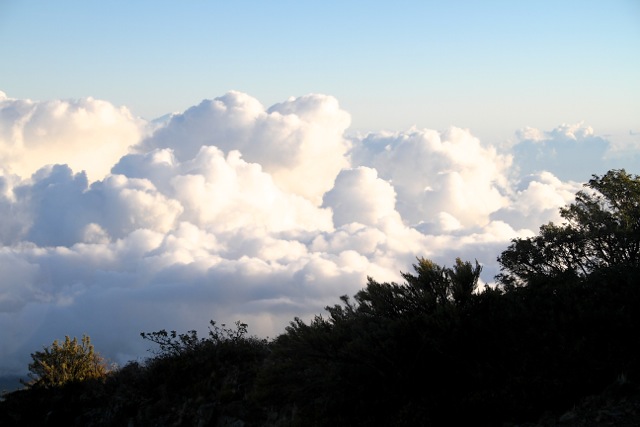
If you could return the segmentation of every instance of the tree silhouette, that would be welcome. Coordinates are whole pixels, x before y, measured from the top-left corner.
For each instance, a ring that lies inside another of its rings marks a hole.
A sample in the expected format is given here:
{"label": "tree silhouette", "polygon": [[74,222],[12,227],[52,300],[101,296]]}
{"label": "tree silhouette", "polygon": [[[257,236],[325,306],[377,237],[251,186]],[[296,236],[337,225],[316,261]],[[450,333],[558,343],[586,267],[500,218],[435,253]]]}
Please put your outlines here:
{"label": "tree silhouette", "polygon": [[565,222],[562,226],[551,223],[541,226],[539,235],[531,238],[512,240],[512,244],[497,259],[501,266],[501,272],[496,278],[507,287],[533,283],[549,277],[583,277],[595,271],[606,269],[636,267],[640,266],[640,177],[628,174],[623,170],[610,170],[603,176],[595,175],[585,186],[590,190],[577,192],[574,202],[559,211]]}
{"label": "tree silhouette", "polygon": [[428,259],[419,258],[412,273],[402,273],[405,283],[380,283],[369,277],[366,287],[355,294],[353,299],[343,295],[340,304],[327,307],[328,317],[317,316],[307,324],[297,317],[273,343],[271,356],[261,378],[266,402],[293,404],[301,420],[316,420],[316,425],[425,425],[433,422],[446,411],[434,410],[451,404],[446,400],[459,385],[465,370],[445,368],[459,364],[465,366],[455,342],[460,333],[463,315],[473,297],[481,269],[479,264],[457,260],[452,268],[440,266]]}

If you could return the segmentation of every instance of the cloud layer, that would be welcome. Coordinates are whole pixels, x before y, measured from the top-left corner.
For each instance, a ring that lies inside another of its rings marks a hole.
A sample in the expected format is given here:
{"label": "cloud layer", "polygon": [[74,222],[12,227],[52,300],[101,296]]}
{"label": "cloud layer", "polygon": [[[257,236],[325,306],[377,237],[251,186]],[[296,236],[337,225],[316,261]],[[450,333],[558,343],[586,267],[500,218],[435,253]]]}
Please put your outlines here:
{"label": "cloud layer", "polygon": [[379,280],[400,280],[399,271],[408,271],[418,255],[449,265],[459,256],[484,263],[483,281],[490,282],[497,271],[495,259],[513,237],[535,234],[540,224],[558,219],[558,208],[571,201],[580,184],[567,166],[588,144],[586,168],[612,151],[610,142],[582,124],[546,131],[523,129],[508,150],[479,141],[470,131],[453,127],[443,131],[425,129],[348,135],[350,117],[333,97],[315,94],[290,99],[267,108],[246,93],[230,92],[221,97],[204,101],[158,125],[132,117],[128,110],[94,99],[38,102],[0,97],[0,273],[0,373],[25,371],[29,353],[65,335],[89,334],[100,352],[117,363],[144,356],[148,345],[138,333],[166,328],[181,330],[205,327],[209,319],[230,322],[241,318],[255,334],[274,336],[295,316],[309,317],[344,294],[354,294],[371,276]]}

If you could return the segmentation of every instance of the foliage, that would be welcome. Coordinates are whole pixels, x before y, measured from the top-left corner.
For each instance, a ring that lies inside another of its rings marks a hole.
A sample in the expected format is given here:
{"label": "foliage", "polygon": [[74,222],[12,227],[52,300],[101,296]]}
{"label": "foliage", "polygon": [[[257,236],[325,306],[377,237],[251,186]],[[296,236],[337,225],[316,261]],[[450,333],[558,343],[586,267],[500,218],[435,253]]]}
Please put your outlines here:
{"label": "foliage", "polygon": [[514,239],[511,244],[498,258],[502,273],[496,278],[502,283],[508,286],[528,284],[554,276],[583,277],[599,269],[636,267],[640,266],[640,176],[627,174],[624,170],[611,170],[603,176],[595,176],[585,185],[589,190],[576,193],[575,202],[559,211],[566,222],[560,226],[552,223],[541,226],[539,235],[531,238],[523,239]]}
{"label": "foliage", "polygon": [[454,270],[423,262],[416,266],[417,273],[404,284],[386,284],[372,281],[351,300],[343,296],[342,304],[327,308],[328,317],[317,316],[308,323],[296,318],[274,342],[269,360],[261,372],[259,385],[264,403],[283,414],[295,413],[293,425],[499,425],[506,422],[520,423],[534,420],[544,412],[558,413],[587,395],[603,389],[622,373],[638,379],[640,365],[636,355],[640,349],[640,268],[596,273],[584,278],[550,278],[534,287],[492,288],[470,293],[464,304],[456,303],[452,295],[443,299],[447,274]]}
{"label": "foliage", "polygon": [[140,336],[144,339],[146,339],[156,344],[160,347],[161,350],[154,352],[159,355],[176,356],[195,349],[202,342],[197,336],[197,331],[193,330],[188,331],[187,333],[179,334],[174,330],[168,333],[165,329],[159,331],[146,333],[141,331]]}
{"label": "foliage", "polygon": [[228,341],[236,342],[245,338],[248,332],[248,325],[239,321],[235,322],[236,329],[227,328],[225,324],[217,325],[215,321],[211,320],[209,328],[209,338],[198,338],[196,330],[191,330],[186,333],[179,334],[174,330],[168,332],[164,329],[154,332],[140,333],[141,337],[159,345],[160,350],[155,353],[162,356],[177,356],[184,353],[195,350],[201,345],[206,343],[219,344]]}
{"label": "foliage", "polygon": [[95,352],[89,336],[83,335],[80,342],[75,337],[71,339],[67,336],[62,344],[56,339],[50,347],[44,347],[43,350],[31,354],[33,362],[28,365],[31,381],[24,384],[30,387],[50,387],[63,385],[68,382],[89,380],[106,377],[107,369],[104,359],[99,354]]}
{"label": "foliage", "polygon": [[160,344],[160,350],[144,363],[133,362],[110,372],[99,381],[69,382],[56,387],[21,390],[7,394],[4,401],[0,401],[0,426],[45,425],[119,426],[124,425],[148,426],[165,425],[220,425],[233,424],[234,420],[241,420],[248,425],[265,425],[262,421],[267,418],[252,398],[255,379],[268,353],[268,341],[248,335],[248,324],[238,322],[231,328],[210,321],[209,337],[201,339],[192,331],[183,334],[159,331],[145,334],[147,338]]}
{"label": "foliage", "polygon": [[401,273],[406,282],[405,284],[389,283],[379,283],[369,276],[366,288],[358,292],[354,297],[356,304],[351,303],[348,296],[341,296],[343,304],[325,308],[330,314],[330,323],[335,323],[355,316],[397,318],[410,314],[421,313],[425,314],[451,307],[463,307],[467,304],[476,288],[482,268],[476,260],[474,267],[470,262],[464,262],[458,257],[453,268],[441,267],[430,260],[418,257],[418,263],[413,265],[416,275],[409,273]]}
{"label": "foliage", "polygon": [[476,288],[482,268],[476,260],[474,267],[469,261],[464,262],[459,258],[455,259],[455,264],[452,268],[440,267],[431,261],[423,258],[418,258],[419,263],[413,265],[414,270],[418,273],[417,277],[407,272],[402,274],[408,285],[406,289],[412,294],[418,295],[416,308],[420,308],[422,303],[422,309],[433,309],[440,305],[453,304],[457,306],[465,306]]}
{"label": "foliage", "polygon": [[367,286],[356,294],[353,302],[346,295],[341,298],[342,304],[327,307],[328,317],[316,316],[308,325],[297,317],[273,343],[270,362],[263,371],[260,384],[266,404],[287,402],[294,407],[301,426],[313,419],[319,425],[419,425],[435,421],[426,409],[444,402],[440,399],[456,382],[457,373],[448,374],[443,367],[455,362],[453,348],[464,316],[469,308],[481,269],[481,265],[457,260],[453,268],[441,267],[427,259],[419,258],[414,267],[415,273],[403,273],[406,283],[380,283],[369,277]]}
{"label": "foliage", "polygon": [[[159,345],[159,351],[154,352],[155,356],[147,361],[143,371],[141,387],[144,391],[142,401],[129,400],[127,407],[132,411],[149,401],[163,403],[153,417],[156,424],[171,424],[179,421],[185,425],[198,425],[199,412],[206,410],[210,417],[219,418],[229,417],[247,420],[253,419],[260,410],[253,404],[250,397],[256,377],[268,352],[268,342],[248,334],[248,324],[237,321],[234,327],[228,327],[224,324],[218,326],[215,321],[210,321],[208,337],[199,338],[195,330],[180,334],[174,331],[169,332],[161,331],[141,334],[142,337]],[[168,414],[160,408],[182,406],[181,413]],[[193,399],[185,402],[185,396],[189,396]]]}

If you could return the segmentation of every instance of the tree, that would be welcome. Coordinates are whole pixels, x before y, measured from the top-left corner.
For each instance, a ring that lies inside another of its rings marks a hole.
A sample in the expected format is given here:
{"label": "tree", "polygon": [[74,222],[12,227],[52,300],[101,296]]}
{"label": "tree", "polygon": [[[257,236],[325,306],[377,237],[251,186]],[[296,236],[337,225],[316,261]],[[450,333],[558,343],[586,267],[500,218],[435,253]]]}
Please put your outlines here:
{"label": "tree", "polygon": [[155,353],[159,356],[172,357],[195,351],[205,345],[216,345],[229,342],[236,343],[240,341],[250,341],[254,338],[248,336],[248,324],[236,320],[235,325],[236,329],[226,327],[226,324],[217,325],[215,321],[211,320],[209,328],[209,338],[199,338],[196,330],[191,330],[186,333],[179,334],[174,330],[168,332],[164,329],[156,332],[144,332],[140,333],[141,337],[158,345],[161,348]]}
{"label": "tree", "polygon": [[477,263],[464,262],[458,259],[452,268],[440,266],[428,259],[418,258],[413,273],[401,273],[406,283],[378,282],[369,277],[366,287],[357,292],[352,299],[346,296],[341,297],[341,304],[326,307],[329,316],[316,316],[308,324],[297,317],[274,342],[261,378],[261,393],[268,405],[284,401],[294,409],[302,424],[311,419],[318,425],[439,425],[438,414],[447,413],[449,394],[448,390],[457,389],[461,379],[467,376],[469,361],[455,343],[469,314],[482,267]]}
{"label": "tree", "polygon": [[541,226],[539,235],[531,238],[512,240],[512,244],[497,258],[501,266],[501,273],[496,277],[500,282],[509,286],[527,284],[539,279],[563,276],[584,277],[595,271],[611,268],[632,268],[640,266],[640,177],[628,174],[623,170],[610,170],[603,176],[594,176],[585,186],[589,190],[577,192],[574,202],[559,211],[565,221],[561,226],[551,223]]}
{"label": "tree", "polygon": [[460,258],[456,258],[456,264],[451,268],[445,267],[441,267],[427,259],[419,258],[418,263],[413,265],[414,269],[418,274],[417,276],[410,273],[401,273],[409,285],[409,288],[429,296],[432,303],[443,305],[448,303],[452,303],[457,306],[464,306],[468,301],[476,288],[483,267],[475,260],[475,267],[468,261],[463,262]]}
{"label": "tree", "polygon": [[[469,261],[464,262],[458,257],[455,264],[452,268],[440,266],[428,259],[422,258],[417,258],[418,263],[412,266],[417,274],[407,273],[400,273],[406,282],[405,284],[389,283],[380,283],[370,278],[366,288],[358,292],[355,296],[358,312],[370,315],[393,318],[401,316],[408,312],[417,313],[430,313],[438,309],[455,306],[462,307],[467,303],[476,288],[482,268],[476,260],[474,267]],[[333,317],[336,308],[332,307],[327,309]],[[346,304],[346,308],[354,310],[355,306]],[[343,302],[348,303],[344,296]]]}
{"label": "tree", "polygon": [[75,336],[72,340],[68,335],[62,344],[56,339],[50,347],[44,347],[43,350],[31,354],[33,362],[29,364],[29,374],[31,381],[23,383],[30,387],[51,387],[63,385],[68,382],[102,378],[107,374],[107,367],[104,360],[94,349],[89,336],[83,335],[80,343]]}

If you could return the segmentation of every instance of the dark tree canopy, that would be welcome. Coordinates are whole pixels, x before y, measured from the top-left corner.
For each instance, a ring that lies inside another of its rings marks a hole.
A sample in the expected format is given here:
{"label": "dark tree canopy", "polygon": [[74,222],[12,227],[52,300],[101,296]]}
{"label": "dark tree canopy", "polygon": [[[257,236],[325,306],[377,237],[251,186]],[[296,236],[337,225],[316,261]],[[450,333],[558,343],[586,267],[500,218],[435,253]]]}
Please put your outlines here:
{"label": "dark tree canopy", "polygon": [[482,267],[476,260],[475,265],[457,258],[454,267],[441,267],[429,259],[417,258],[418,263],[413,265],[416,274],[410,273],[401,273],[407,283],[401,284],[384,282],[380,283],[369,277],[366,288],[359,291],[354,297],[356,304],[352,304],[346,295],[341,298],[344,304],[326,308],[330,314],[330,322],[336,322],[348,315],[353,316],[396,318],[409,314],[426,314],[449,307],[462,307],[468,302],[477,285]]}
{"label": "dark tree canopy", "polygon": [[418,258],[412,273],[402,273],[405,283],[381,282],[369,278],[366,287],[355,294],[353,299],[343,295],[342,303],[327,307],[328,317],[316,316],[308,325],[297,317],[272,346],[272,364],[265,371],[263,377],[267,400],[274,399],[294,405],[302,420],[319,420],[316,425],[427,425],[435,415],[426,413],[442,401],[437,396],[448,395],[441,386],[454,387],[462,370],[451,372],[446,366],[455,363],[451,355],[452,340],[472,303],[482,266],[457,259],[453,267],[443,267],[425,258]]}
{"label": "dark tree canopy", "polygon": [[566,222],[560,225],[551,223],[541,226],[539,235],[525,239],[514,239],[511,244],[498,258],[502,273],[496,278],[505,285],[520,285],[547,277],[583,277],[595,271],[609,268],[640,267],[640,178],[636,175],[631,175],[622,170],[610,170],[603,176],[595,176],[585,185],[586,189],[577,193],[574,202],[559,211]]}

